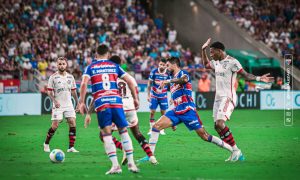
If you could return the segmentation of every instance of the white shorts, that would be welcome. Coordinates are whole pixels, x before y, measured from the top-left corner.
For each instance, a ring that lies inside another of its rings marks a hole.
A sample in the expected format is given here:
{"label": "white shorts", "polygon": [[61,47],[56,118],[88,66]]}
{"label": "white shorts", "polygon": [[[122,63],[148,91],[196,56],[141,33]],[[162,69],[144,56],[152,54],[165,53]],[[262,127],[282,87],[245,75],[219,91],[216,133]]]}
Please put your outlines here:
{"label": "white shorts", "polygon": [[132,97],[124,97],[122,100],[123,104],[123,108],[126,113],[125,109],[126,110],[135,110],[135,108],[134,101]]}
{"label": "white shorts", "polygon": [[[131,110],[133,111],[127,111],[127,112],[125,111],[126,120],[128,123],[128,127],[130,128],[136,126],[138,123],[138,119],[136,110]],[[115,124],[113,122],[112,124],[112,130],[116,131],[118,130]]]}
{"label": "white shorts", "polygon": [[60,110],[62,109],[53,109],[52,112],[52,116],[51,120],[59,120],[59,121],[63,120],[63,117],[68,118],[76,118],[76,114],[74,109]]}
{"label": "white shorts", "polygon": [[229,120],[232,113],[234,109],[235,108],[233,103],[231,99],[226,97],[223,98],[218,100],[214,102],[213,112],[213,116],[215,123],[218,120],[222,120],[226,121]]}

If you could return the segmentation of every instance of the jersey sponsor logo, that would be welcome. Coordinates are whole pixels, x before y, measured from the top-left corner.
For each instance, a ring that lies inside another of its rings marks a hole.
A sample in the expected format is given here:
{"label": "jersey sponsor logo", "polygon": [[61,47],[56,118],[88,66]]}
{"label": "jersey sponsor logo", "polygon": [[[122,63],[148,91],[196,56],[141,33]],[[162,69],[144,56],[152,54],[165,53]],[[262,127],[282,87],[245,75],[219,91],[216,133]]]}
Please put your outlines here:
{"label": "jersey sponsor logo", "polygon": [[189,125],[191,125],[199,122],[197,121],[199,120],[194,120],[190,122],[189,121]]}
{"label": "jersey sponsor logo", "polygon": [[98,64],[100,65],[95,65],[91,67],[91,69],[100,68],[113,68],[117,66],[113,64],[104,64],[106,65],[102,64]]}
{"label": "jersey sponsor logo", "polygon": [[116,69],[98,69],[96,70],[92,70],[92,74],[96,74],[107,73],[116,73]]}
{"label": "jersey sponsor logo", "polygon": [[101,102],[107,102],[111,101],[116,102],[117,100],[117,98],[103,98],[102,97]]}
{"label": "jersey sponsor logo", "polygon": [[71,84],[71,80],[68,80],[67,83],[70,84]]}
{"label": "jersey sponsor logo", "polygon": [[225,77],[225,73],[223,72],[215,72],[216,77],[217,76],[220,76]]}
{"label": "jersey sponsor logo", "polygon": [[67,88],[60,88],[55,91],[58,93],[59,93],[63,91],[69,91],[69,89]]}

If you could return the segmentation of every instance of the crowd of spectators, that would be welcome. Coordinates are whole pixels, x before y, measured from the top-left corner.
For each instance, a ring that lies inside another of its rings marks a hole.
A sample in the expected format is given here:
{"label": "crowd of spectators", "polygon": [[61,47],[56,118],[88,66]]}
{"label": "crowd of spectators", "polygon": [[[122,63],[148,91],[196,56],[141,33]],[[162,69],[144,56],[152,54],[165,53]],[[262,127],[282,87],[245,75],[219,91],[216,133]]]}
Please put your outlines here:
{"label": "crowd of spectators", "polygon": [[294,60],[293,64],[300,69],[300,12],[299,1],[293,0],[286,0],[282,1],[276,0],[212,0],[214,6],[218,8],[221,12],[232,18],[237,22],[239,26],[245,29],[257,40],[264,42],[267,46],[271,48],[280,55],[283,56],[286,54],[294,54]]}
{"label": "crowd of spectators", "polygon": [[37,73],[46,80],[57,69],[55,61],[57,57],[63,56],[67,57],[69,70],[73,74],[76,79],[80,79],[86,65],[92,61],[94,55],[94,51],[99,44],[105,43],[111,48],[111,52],[120,56],[124,60],[122,68],[141,74],[142,78],[147,79],[150,71],[156,66],[159,59],[171,56],[176,56],[181,58],[181,62],[183,67],[193,74],[200,66],[200,58],[199,54],[193,54],[189,48],[184,48],[178,43],[176,30],[169,24],[164,22],[162,14],[151,18],[151,1],[147,0],[80,0],[75,1],[67,0],[6,0],[0,6],[0,46],[1,50],[0,59],[0,69],[1,78],[20,78],[24,80],[32,80],[33,72]]}

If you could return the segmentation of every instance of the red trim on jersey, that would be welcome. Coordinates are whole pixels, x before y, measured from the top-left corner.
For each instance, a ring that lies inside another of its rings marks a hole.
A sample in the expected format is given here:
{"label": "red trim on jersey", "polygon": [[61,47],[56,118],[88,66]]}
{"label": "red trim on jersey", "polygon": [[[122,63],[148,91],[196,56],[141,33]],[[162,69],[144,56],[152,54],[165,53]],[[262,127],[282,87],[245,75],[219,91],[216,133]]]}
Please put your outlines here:
{"label": "red trim on jersey", "polygon": [[239,73],[243,72],[243,68],[241,68],[241,69],[236,72]]}
{"label": "red trim on jersey", "polygon": [[98,112],[106,108],[123,108],[123,105],[121,104],[114,104],[116,105],[110,104],[105,104],[96,108],[96,112]]}
{"label": "red trim on jersey", "polygon": [[227,116],[226,114],[225,116],[228,121],[230,120]]}
{"label": "red trim on jersey", "polygon": [[132,109],[128,110],[124,110],[124,112],[127,112],[136,111],[136,109]]}
{"label": "red trim on jersey", "polygon": [[[167,91],[167,89],[166,88],[162,89],[163,90],[160,89],[158,90],[159,89],[155,87],[153,86],[152,85],[152,90],[156,93],[161,94],[162,93],[166,93]],[[162,90],[160,91],[162,92],[157,92],[157,89],[158,91]]]}
{"label": "red trim on jersey", "polygon": [[188,90],[192,90],[192,85],[189,81],[187,84],[186,82],[186,87]]}
{"label": "red trim on jersey", "polygon": [[[95,83],[102,82],[103,82],[102,76],[104,75],[102,74],[98,74],[91,77],[91,82]],[[115,73],[111,74],[107,74],[109,77],[109,81],[117,81],[118,75]]]}
{"label": "red trim on jersey", "polygon": [[71,90],[76,90],[76,88],[72,88]]}
{"label": "red trim on jersey", "polygon": [[51,88],[47,88],[48,91],[53,91],[55,89]]}
{"label": "red trim on jersey", "polygon": [[198,121],[201,125],[202,127],[203,124],[201,120],[199,115],[198,114],[196,110],[194,110],[198,119]]}
{"label": "red trim on jersey", "polygon": [[190,110],[193,110],[193,107],[192,109],[189,105],[186,109],[179,111],[175,111],[174,109],[175,113],[176,114],[183,114]]}

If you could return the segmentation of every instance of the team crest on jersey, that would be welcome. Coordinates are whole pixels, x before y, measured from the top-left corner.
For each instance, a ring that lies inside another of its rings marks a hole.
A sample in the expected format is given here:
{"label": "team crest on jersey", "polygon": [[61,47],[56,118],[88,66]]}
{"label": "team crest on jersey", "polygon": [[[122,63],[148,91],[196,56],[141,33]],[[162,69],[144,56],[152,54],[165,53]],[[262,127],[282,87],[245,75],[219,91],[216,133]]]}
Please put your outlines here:
{"label": "team crest on jersey", "polygon": [[71,80],[68,80],[67,83],[70,84],[71,84]]}

